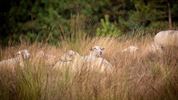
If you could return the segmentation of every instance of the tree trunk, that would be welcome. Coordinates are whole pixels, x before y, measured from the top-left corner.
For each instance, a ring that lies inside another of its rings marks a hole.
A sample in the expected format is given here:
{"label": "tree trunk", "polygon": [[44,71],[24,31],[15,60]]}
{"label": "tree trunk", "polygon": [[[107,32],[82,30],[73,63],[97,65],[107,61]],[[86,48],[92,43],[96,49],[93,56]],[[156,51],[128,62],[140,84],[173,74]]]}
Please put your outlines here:
{"label": "tree trunk", "polygon": [[172,29],[172,18],[171,9],[170,0],[167,0],[168,8],[168,19],[169,25],[169,29]]}

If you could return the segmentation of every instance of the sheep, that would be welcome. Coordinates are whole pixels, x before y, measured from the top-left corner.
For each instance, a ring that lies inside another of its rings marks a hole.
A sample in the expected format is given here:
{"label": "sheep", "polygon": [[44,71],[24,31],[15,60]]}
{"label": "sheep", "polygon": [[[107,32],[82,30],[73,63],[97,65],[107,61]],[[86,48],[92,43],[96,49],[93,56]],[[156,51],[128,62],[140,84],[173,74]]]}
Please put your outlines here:
{"label": "sheep", "polygon": [[107,60],[102,57],[103,51],[105,49],[99,46],[95,46],[90,49],[90,54],[87,56],[82,57],[82,59],[84,62],[85,63],[89,64],[92,69],[94,69],[94,66],[99,67],[100,71],[102,72],[106,70],[111,70],[112,66],[112,64],[110,64]]}
{"label": "sheep", "polygon": [[98,70],[98,68],[100,72],[109,71],[111,71],[112,65],[111,63],[110,63],[105,59],[101,57],[91,57],[93,58],[89,61],[88,59],[86,63],[90,66],[88,67],[90,67],[95,70],[95,69]]}
{"label": "sheep", "polygon": [[122,50],[121,52],[124,53],[124,52],[133,53],[137,52],[139,49],[137,46],[134,46],[132,45]]}
{"label": "sheep", "polygon": [[95,46],[90,49],[90,54],[87,56],[83,57],[83,59],[87,62],[94,61],[96,57],[101,57],[103,53],[104,48],[103,48],[99,46]]}
{"label": "sheep", "polygon": [[82,57],[79,55],[80,54],[72,50],[67,50],[69,51],[65,52],[63,56],[62,55],[59,61],[56,61],[58,62],[54,65],[53,69],[56,69],[54,70],[59,69],[60,69],[65,66],[68,66],[73,63],[77,61],[77,59],[80,59]]}
{"label": "sheep", "polygon": [[174,46],[176,46],[177,48],[178,44],[178,31],[176,30],[168,30],[164,31],[161,31],[156,34],[154,38],[154,42],[161,47]]}
{"label": "sheep", "polygon": [[[103,53],[104,48],[102,48],[98,46],[95,46],[90,49],[91,50],[89,55],[87,56],[82,56],[80,55],[76,52],[71,50],[67,51],[55,65],[53,68],[54,69],[60,69],[64,67],[65,66],[69,66],[72,70],[72,71],[76,72],[76,71],[81,69],[82,67],[82,65],[89,65],[89,69],[90,68],[94,69],[94,66],[98,67],[101,72],[105,71],[106,70],[111,70],[112,65],[105,59],[101,57]],[[96,67],[95,69],[97,69]]]}
{"label": "sheep", "polygon": [[100,48],[99,46],[94,46],[96,47],[91,48],[91,51],[89,56],[85,56],[85,57],[78,55],[80,54],[72,50],[69,50],[65,53],[64,54],[58,62],[54,65],[53,69],[61,69],[61,67],[66,66],[70,66],[68,65],[73,64],[71,65],[72,69],[76,70],[75,69],[75,67],[79,66],[85,62],[87,62],[91,61],[94,56],[94,59],[92,60],[95,60],[95,56],[98,57],[100,57],[102,55],[104,48]]}
{"label": "sheep", "polygon": [[61,58],[62,61],[71,61],[75,59],[76,57],[80,57],[79,53],[76,52],[72,50],[68,50]]}
{"label": "sheep", "polygon": [[30,58],[30,54],[28,50],[24,49],[25,50],[21,50],[17,52],[14,58],[9,59],[0,61],[0,66],[3,67],[9,67],[7,68],[12,69],[13,72],[15,70],[15,66],[19,65],[19,66],[23,68],[24,66],[24,61],[28,60]]}

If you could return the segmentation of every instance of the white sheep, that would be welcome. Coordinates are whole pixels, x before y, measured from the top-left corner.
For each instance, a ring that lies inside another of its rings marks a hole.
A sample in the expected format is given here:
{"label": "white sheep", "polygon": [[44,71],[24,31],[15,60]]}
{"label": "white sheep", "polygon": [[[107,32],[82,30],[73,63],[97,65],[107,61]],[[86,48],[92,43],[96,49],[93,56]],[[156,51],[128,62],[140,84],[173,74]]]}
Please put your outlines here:
{"label": "white sheep", "polygon": [[62,61],[71,61],[75,59],[76,58],[80,57],[79,53],[72,50],[68,50],[61,58]]}
{"label": "white sheep", "polygon": [[112,64],[110,63],[105,59],[101,57],[94,57],[90,60],[87,60],[87,62],[88,66],[92,68],[94,70],[99,70],[101,72],[107,71],[111,71],[112,68]]}
{"label": "white sheep", "polygon": [[94,61],[97,57],[101,57],[103,53],[104,48],[103,48],[99,46],[95,46],[91,48],[90,51],[89,55],[88,56],[84,56],[83,59],[84,60],[87,62]]}
{"label": "white sheep", "polygon": [[81,56],[76,52],[71,50],[67,51],[55,65],[53,69],[60,69],[66,66],[71,67],[69,68],[73,69],[71,70],[77,72],[75,71],[81,70],[82,67],[88,66],[88,68],[97,69],[98,69],[103,72],[103,71],[107,70],[111,70],[112,65],[105,59],[101,57],[103,53],[104,48],[98,47],[100,46],[95,46],[90,49],[91,50],[89,55],[87,56]]}
{"label": "white sheep", "polygon": [[22,67],[23,69],[25,60],[29,59],[30,58],[30,54],[28,50],[24,49],[26,50],[21,50],[17,52],[14,58],[9,59],[0,61],[0,66],[4,68],[8,68],[12,70],[13,72],[16,65],[17,67],[18,65]]}
{"label": "white sheep", "polygon": [[134,46],[132,45],[126,48],[121,51],[121,52],[125,53],[123,52],[134,53],[136,52],[140,49],[136,46]]}
{"label": "white sheep", "polygon": [[89,64],[90,67],[92,67],[92,69],[95,69],[94,67],[98,67],[99,68],[95,68],[97,69],[100,68],[98,69],[102,72],[106,70],[111,70],[112,66],[112,64],[110,64],[107,60],[102,57],[103,51],[105,49],[99,46],[95,46],[90,49],[90,54],[87,56],[82,57],[82,59],[85,63]]}
{"label": "white sheep", "polygon": [[158,45],[162,47],[171,46],[178,46],[178,31],[176,30],[167,30],[165,31],[161,31],[156,34],[154,38],[154,42]]}
{"label": "white sheep", "polygon": [[73,64],[73,66],[75,61],[76,63],[77,59],[81,59],[81,56],[79,55],[80,54],[72,50],[67,50],[69,51],[65,52],[63,56],[62,55],[59,61],[56,61],[58,62],[54,65],[53,69],[56,69],[54,70],[59,69],[60,69],[66,66],[70,66],[68,65]]}

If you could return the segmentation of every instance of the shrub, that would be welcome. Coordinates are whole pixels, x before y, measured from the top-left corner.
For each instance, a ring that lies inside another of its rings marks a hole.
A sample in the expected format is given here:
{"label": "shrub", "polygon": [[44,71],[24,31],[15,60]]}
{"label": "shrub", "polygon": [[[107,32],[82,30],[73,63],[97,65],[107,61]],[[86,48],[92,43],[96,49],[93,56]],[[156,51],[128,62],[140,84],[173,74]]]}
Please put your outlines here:
{"label": "shrub", "polygon": [[104,19],[101,19],[101,23],[100,21],[101,25],[101,26],[96,29],[96,35],[99,36],[112,36],[116,37],[122,35],[122,33],[117,27],[117,26],[109,21],[109,16],[106,15]]}

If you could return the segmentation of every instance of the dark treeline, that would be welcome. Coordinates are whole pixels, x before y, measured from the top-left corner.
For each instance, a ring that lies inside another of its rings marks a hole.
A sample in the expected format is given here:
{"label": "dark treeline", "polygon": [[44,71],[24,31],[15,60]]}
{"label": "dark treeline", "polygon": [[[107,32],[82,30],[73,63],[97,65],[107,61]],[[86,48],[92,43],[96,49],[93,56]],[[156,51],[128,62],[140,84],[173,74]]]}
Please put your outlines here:
{"label": "dark treeline", "polygon": [[76,34],[84,34],[88,36],[103,35],[115,36],[119,36],[123,34],[139,34],[137,33],[146,34],[151,34],[163,29],[175,29],[178,19],[178,0],[0,0],[0,24],[1,22],[0,32],[1,44],[7,44],[9,41],[14,42],[19,42],[25,40],[30,42],[39,41],[46,41],[55,44],[61,39],[72,37],[77,37]]}

